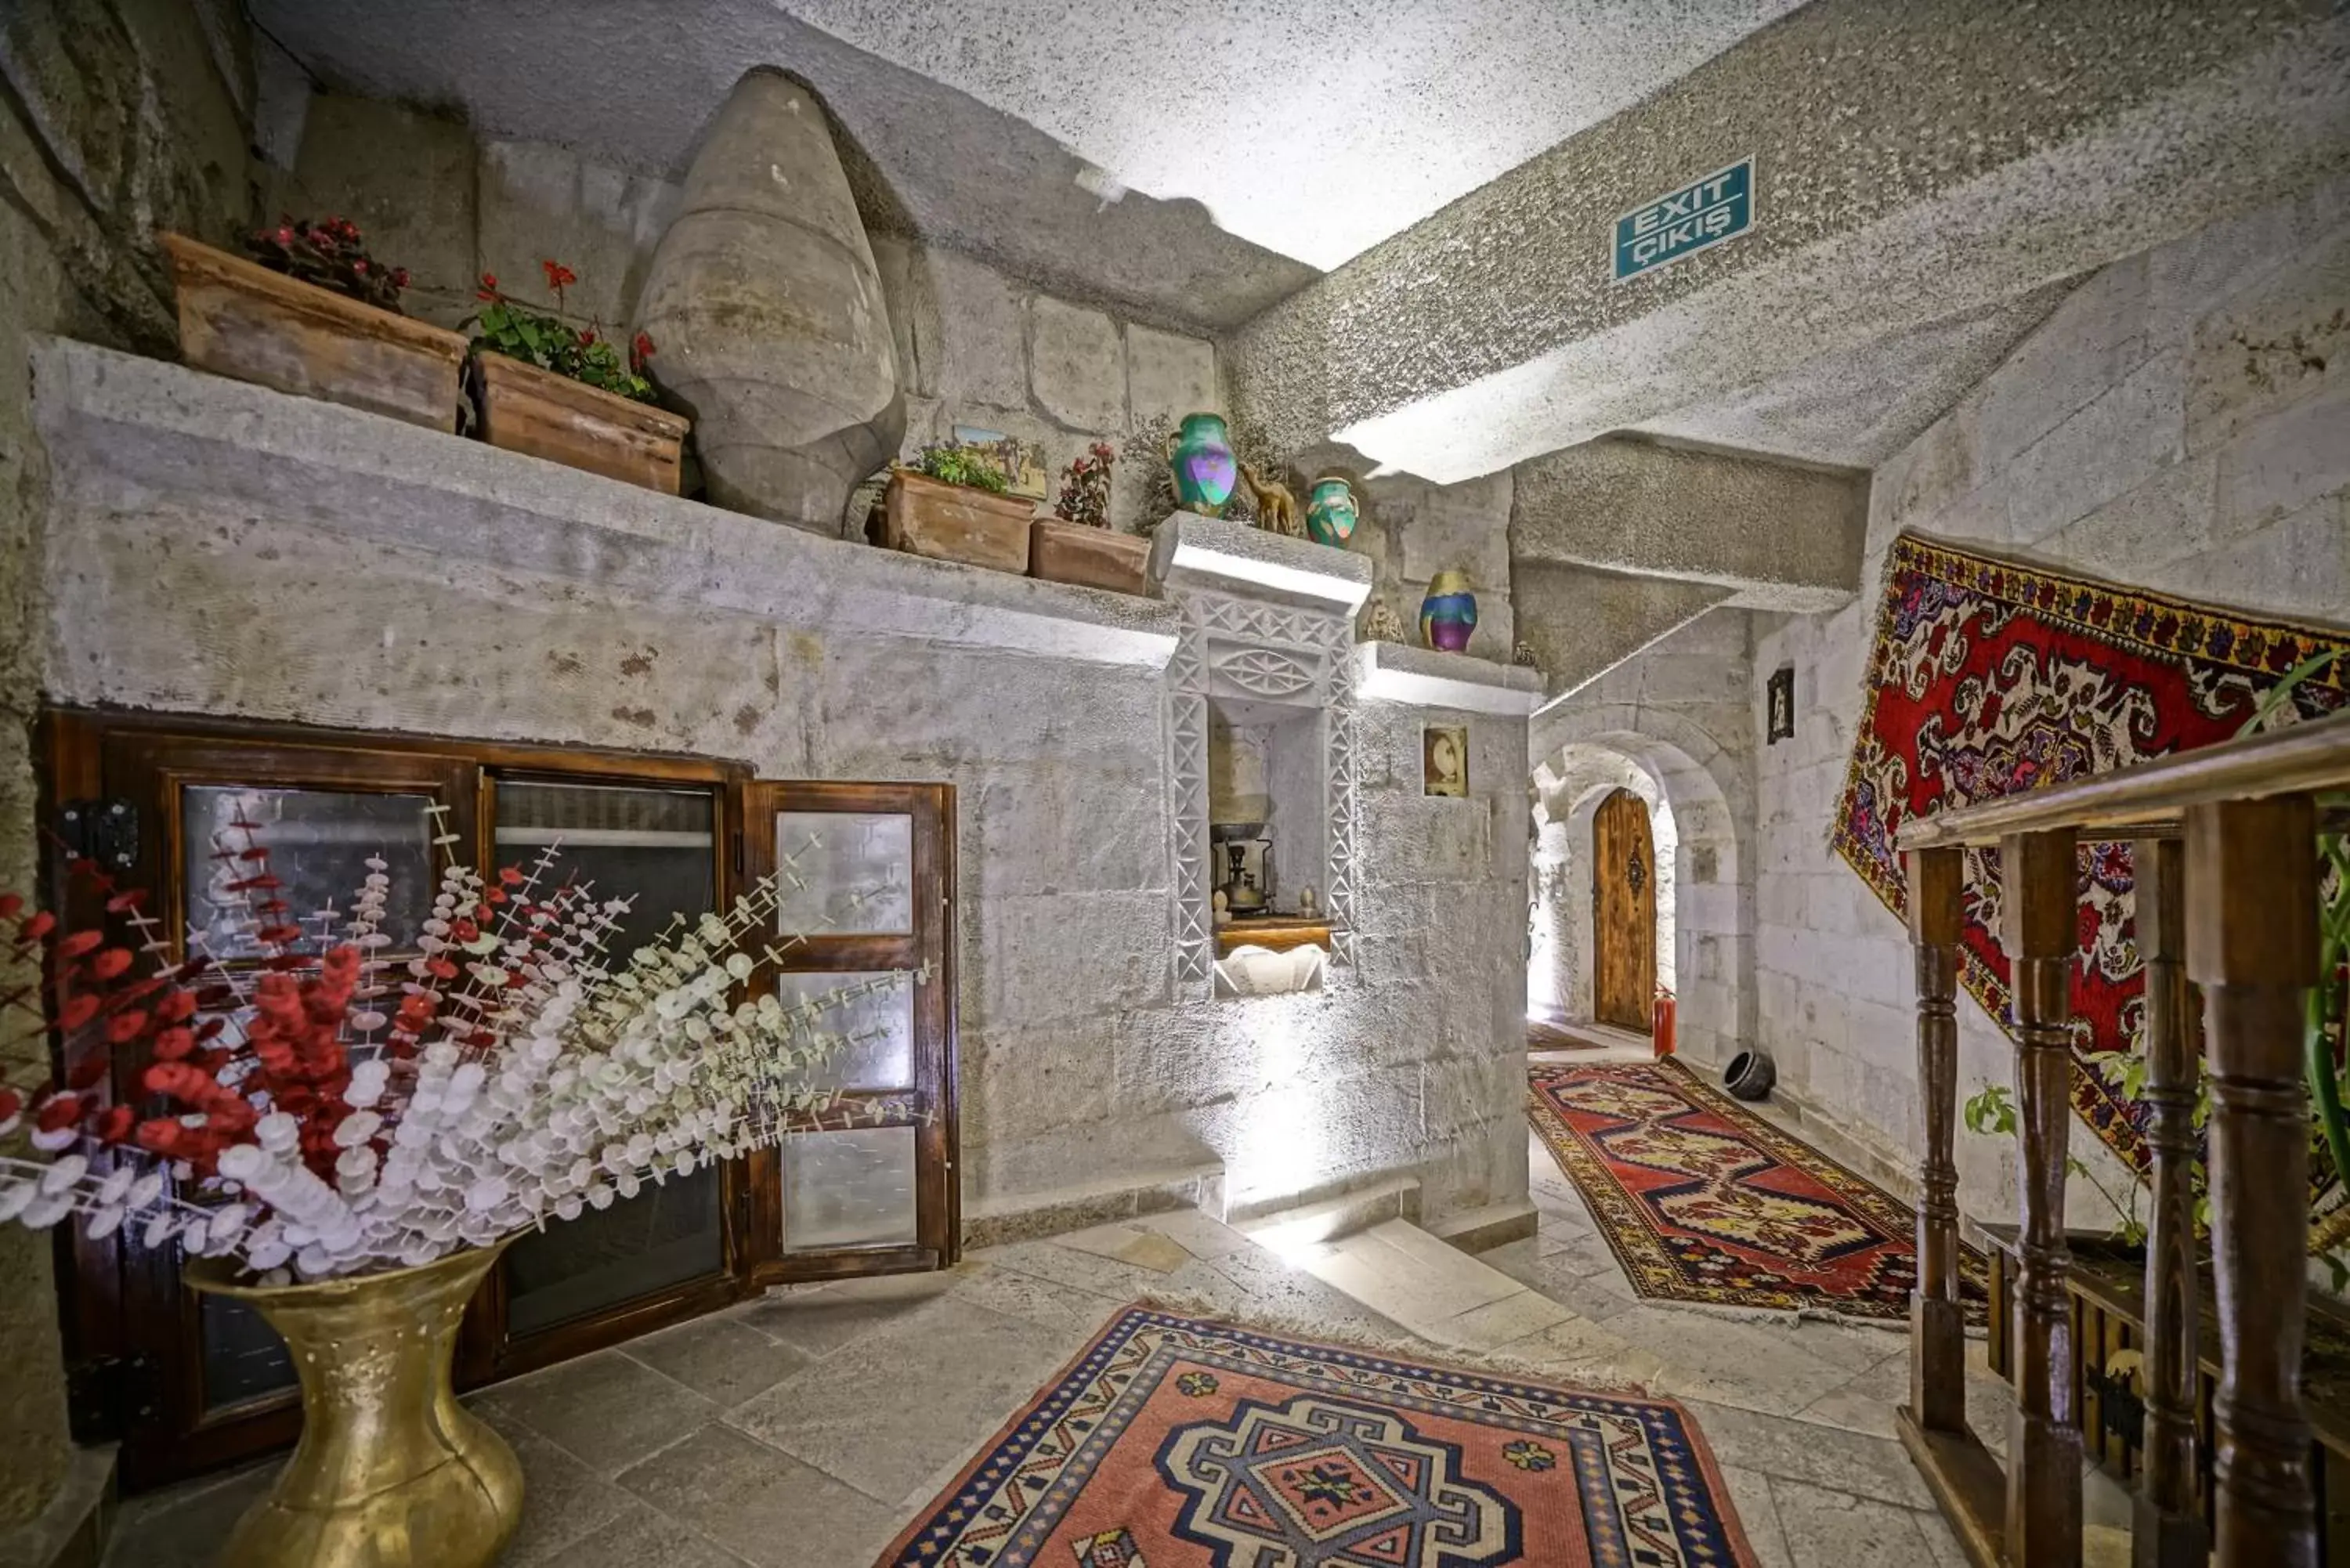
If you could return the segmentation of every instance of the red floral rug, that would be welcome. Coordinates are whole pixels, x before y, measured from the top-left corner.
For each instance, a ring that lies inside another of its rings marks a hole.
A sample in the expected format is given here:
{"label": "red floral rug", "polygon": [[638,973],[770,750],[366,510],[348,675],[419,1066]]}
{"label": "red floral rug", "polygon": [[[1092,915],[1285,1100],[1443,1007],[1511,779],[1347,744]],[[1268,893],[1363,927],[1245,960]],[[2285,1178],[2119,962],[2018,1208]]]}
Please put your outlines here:
{"label": "red floral rug", "polygon": [[[2304,659],[2332,649],[2346,655],[2294,693],[2297,711],[2311,717],[2350,705],[2350,631],[2289,625],[1963,552],[1914,535],[1895,543],[1872,656],[1868,695],[1835,828],[1834,846],[1897,915],[1905,914],[1905,887],[1892,836],[1913,815],[1929,814],[2213,743],[2241,732],[2262,694]],[[2075,1109],[2116,1153],[2144,1169],[2143,1109],[2085,1064],[2099,1054],[2126,1049],[2139,1029],[2143,989],[2134,934],[2129,854],[2126,844],[2084,844],[2080,855],[2080,925],[2085,953],[2073,980]],[[1993,1019],[2006,1025],[2010,968],[1996,940],[1996,851],[1969,851],[1961,983]]]}
{"label": "red floral rug", "polygon": [[1718,1469],[1689,1414],[1671,1401],[1528,1383],[1388,1358],[1358,1349],[1274,1336],[1139,1306],[1128,1307],[984,1447],[960,1479],[920,1513],[880,1560],[881,1567],[1028,1568],[1451,1568],[1535,1563],[1568,1568],[1754,1568]]}
{"label": "red floral rug", "polygon": [[[1756,1308],[1823,1310],[1855,1318],[1905,1321],[1915,1282],[1914,1213],[1910,1206],[1700,1084],[1689,1070],[1670,1062],[1533,1064],[1531,1119],[1565,1175],[1573,1181],[1638,1293],[1648,1297]],[[1984,1261],[1970,1249],[1962,1254],[1962,1285],[1970,1322],[1985,1321]]]}

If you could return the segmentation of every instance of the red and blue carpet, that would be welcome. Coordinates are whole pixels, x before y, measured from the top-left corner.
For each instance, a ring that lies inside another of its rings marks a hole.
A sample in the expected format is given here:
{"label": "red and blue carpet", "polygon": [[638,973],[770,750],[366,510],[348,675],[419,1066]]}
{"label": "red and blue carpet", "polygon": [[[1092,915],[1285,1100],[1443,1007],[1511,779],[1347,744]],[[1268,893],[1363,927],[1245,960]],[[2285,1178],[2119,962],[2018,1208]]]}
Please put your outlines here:
{"label": "red and blue carpet", "polygon": [[1718,1469],[1690,1417],[1671,1401],[1572,1389],[1391,1359],[1359,1349],[1279,1337],[1139,1306],[1128,1307],[1016,1417],[882,1556],[881,1568],[941,1564],[961,1568],[1454,1568],[1509,1564],[1584,1568],[1753,1568]]}
{"label": "red and blue carpet", "polygon": [[[1530,1117],[1640,1295],[1654,1298],[1765,1309],[1814,1309],[1857,1318],[1906,1321],[1915,1281],[1914,1210],[1906,1203],[1700,1083],[1690,1071],[1669,1062],[1531,1064]],[[1986,1305],[1984,1260],[1970,1249],[1962,1254],[1962,1284],[1969,1322],[1982,1323]]]}

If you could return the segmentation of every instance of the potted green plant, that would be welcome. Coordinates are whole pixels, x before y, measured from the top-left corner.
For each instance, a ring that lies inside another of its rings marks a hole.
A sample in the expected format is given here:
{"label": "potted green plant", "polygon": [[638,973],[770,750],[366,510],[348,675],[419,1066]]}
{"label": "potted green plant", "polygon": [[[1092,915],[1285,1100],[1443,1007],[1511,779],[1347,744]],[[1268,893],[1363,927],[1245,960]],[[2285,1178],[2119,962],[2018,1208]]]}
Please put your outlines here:
{"label": "potted green plant", "polygon": [[402,317],[399,304],[409,277],[404,268],[385,265],[368,254],[359,227],[340,217],[297,221],[290,216],[246,236],[249,261],[176,233],[158,235],[173,272],[182,356],[195,369],[444,431],[455,429],[465,341],[462,335]]}
{"label": "potted green plant", "polygon": [[651,405],[655,389],[644,371],[655,346],[639,332],[626,354],[595,326],[577,327],[562,316],[567,287],[577,281],[575,272],[550,258],[540,265],[557,304],[554,314],[525,306],[501,291],[494,274],[483,273],[478,295],[483,306],[471,318],[473,375],[482,415],[480,433],[489,443],[672,494],[680,489],[681,449],[691,421]]}
{"label": "potted green plant", "polygon": [[868,538],[889,548],[1015,573],[1027,572],[1030,553],[1030,524],[1035,504],[1027,497],[1010,494],[1011,482],[994,448],[947,441],[921,449],[911,464],[894,467],[880,507],[868,524]]}
{"label": "potted green plant", "polygon": [[1147,538],[1115,532],[1109,527],[1108,509],[1115,450],[1105,442],[1095,442],[1066,467],[1052,516],[1034,520],[1030,531],[1029,575],[1039,578],[1133,594],[1145,593],[1150,545]]}

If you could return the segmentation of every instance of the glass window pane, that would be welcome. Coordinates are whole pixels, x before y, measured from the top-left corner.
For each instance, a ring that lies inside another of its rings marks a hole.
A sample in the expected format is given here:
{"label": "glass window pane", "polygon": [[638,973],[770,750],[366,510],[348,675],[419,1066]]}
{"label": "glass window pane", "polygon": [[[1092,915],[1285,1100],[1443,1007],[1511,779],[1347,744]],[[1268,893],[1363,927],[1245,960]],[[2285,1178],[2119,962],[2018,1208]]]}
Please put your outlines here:
{"label": "glass window pane", "polygon": [[606,962],[615,967],[668,927],[674,913],[695,918],[715,907],[715,798],[708,790],[680,790],[502,780],[496,785],[494,858],[500,864],[527,864],[549,847],[558,856],[553,876],[592,884],[598,896],[633,898],[630,909],[606,945]]}
{"label": "glass window pane", "polygon": [[525,1234],[506,1253],[508,1331],[518,1336],[597,1313],[675,1284],[719,1272],[723,1265],[720,1169],[704,1165],[685,1178],[670,1177],[661,1187],[647,1183],[634,1199],[615,1201],[607,1210],[586,1210],[575,1220],[550,1220],[546,1231]]}
{"label": "glass window pane", "polygon": [[[912,1046],[915,987],[910,983],[837,1004],[823,1014],[818,1028],[847,1037],[847,1044],[805,1076],[809,1087],[867,1090],[907,1089],[913,1086]],[[873,977],[867,973],[790,971],[775,975],[777,1001],[787,1009],[822,998],[833,991]]]}
{"label": "glass window pane", "polygon": [[[216,959],[258,957],[242,906],[247,895],[231,891],[231,884],[253,875],[256,864],[238,857],[252,842],[268,850],[268,869],[282,884],[276,893],[310,934],[300,946],[317,951],[317,911],[334,909],[336,935],[367,871],[364,861],[380,854],[388,863],[390,887],[383,927],[397,951],[411,949],[436,888],[428,796],[294,788],[252,788],[198,785],[182,791],[186,920],[192,949],[201,937]],[[234,824],[253,823],[250,834]]]}
{"label": "glass window pane", "polygon": [[204,1404],[208,1410],[243,1404],[294,1386],[297,1377],[282,1338],[251,1305],[236,1299],[198,1294]]}
{"label": "glass window pane", "polygon": [[916,1131],[909,1127],[799,1133],[783,1140],[784,1249],[787,1251],[911,1243],[917,1240],[915,1184]]}
{"label": "glass window pane", "polygon": [[785,934],[905,934],[912,931],[912,818],[903,814],[779,812],[776,818],[776,850],[779,865],[801,879],[798,887],[783,877],[777,929]]}

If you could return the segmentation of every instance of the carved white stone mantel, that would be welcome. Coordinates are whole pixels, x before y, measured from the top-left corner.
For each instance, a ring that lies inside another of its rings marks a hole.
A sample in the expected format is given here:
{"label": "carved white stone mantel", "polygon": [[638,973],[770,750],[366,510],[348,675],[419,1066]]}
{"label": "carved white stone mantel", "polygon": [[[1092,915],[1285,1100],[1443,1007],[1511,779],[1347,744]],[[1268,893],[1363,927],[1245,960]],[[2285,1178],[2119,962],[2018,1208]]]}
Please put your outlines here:
{"label": "carved white stone mantel", "polygon": [[1325,851],[1319,878],[1332,930],[1332,980],[1352,964],[1355,868],[1358,838],[1354,615],[1369,592],[1374,568],[1367,557],[1223,520],[1179,512],[1161,524],[1155,537],[1151,569],[1166,599],[1182,613],[1176,649],[1167,668],[1172,877],[1175,898],[1175,984],[1181,996],[1206,996],[1213,988],[1216,956],[1209,878],[1209,706],[1211,698],[1237,699],[1310,711],[1319,716]]}

